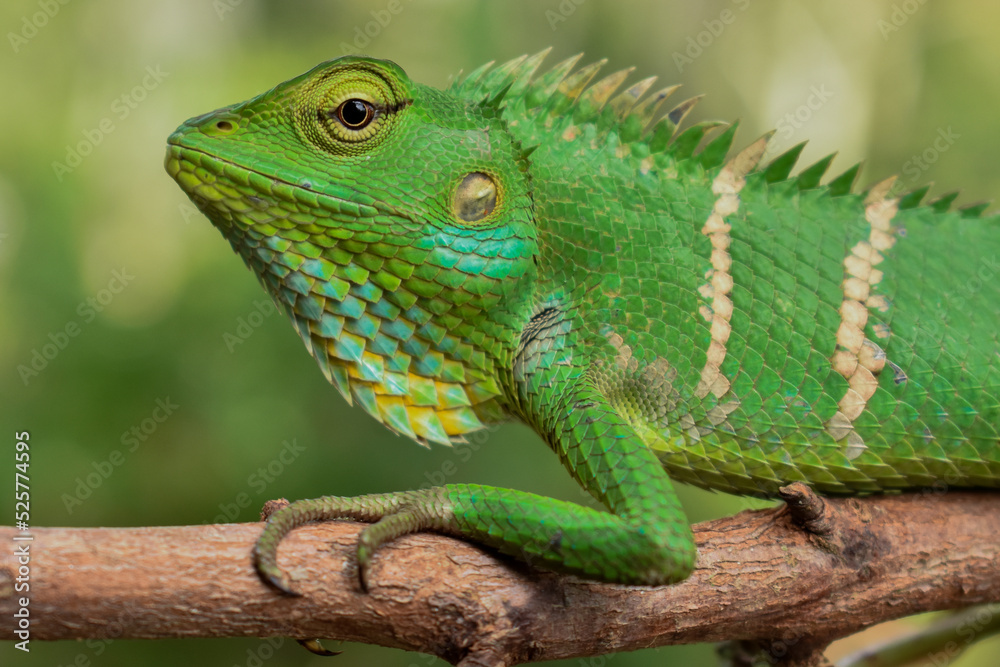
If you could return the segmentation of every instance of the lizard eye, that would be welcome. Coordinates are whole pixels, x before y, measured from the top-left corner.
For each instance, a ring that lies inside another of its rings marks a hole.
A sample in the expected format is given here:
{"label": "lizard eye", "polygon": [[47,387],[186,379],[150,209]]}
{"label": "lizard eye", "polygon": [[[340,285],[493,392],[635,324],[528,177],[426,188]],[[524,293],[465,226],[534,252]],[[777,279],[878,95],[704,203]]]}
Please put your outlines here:
{"label": "lizard eye", "polygon": [[329,135],[334,141],[355,144],[364,142],[379,133],[391,111],[384,102],[362,98],[356,94],[349,96],[345,95],[328,100],[319,113],[320,120],[324,125]]}
{"label": "lizard eye", "polygon": [[375,114],[375,110],[372,104],[366,101],[357,98],[345,101],[337,108],[336,113],[337,119],[346,127],[353,130],[357,130],[362,129],[371,122]]}
{"label": "lizard eye", "polygon": [[400,112],[410,103],[397,79],[384,75],[379,68],[348,58],[345,62],[322,71],[314,78],[304,81],[294,99],[296,125],[303,138],[319,148],[333,155],[358,155],[374,149],[384,140],[388,132],[399,120]]}

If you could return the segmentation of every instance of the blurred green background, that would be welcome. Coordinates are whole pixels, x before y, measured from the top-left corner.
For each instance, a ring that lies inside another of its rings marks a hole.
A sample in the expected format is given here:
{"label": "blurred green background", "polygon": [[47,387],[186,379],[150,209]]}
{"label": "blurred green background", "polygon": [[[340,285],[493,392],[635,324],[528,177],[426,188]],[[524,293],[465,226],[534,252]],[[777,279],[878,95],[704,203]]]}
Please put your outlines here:
{"label": "blurred green background", "polygon": [[[414,79],[444,87],[456,71],[554,46],[550,64],[581,51],[616,68],[637,65],[636,79],[652,74],[706,96],[692,118],[742,119],[740,146],[775,126],[780,149],[809,138],[802,165],[838,149],[835,174],[865,158],[862,186],[897,172],[908,187],[934,180],[936,193],[962,186],[961,204],[1000,195],[1000,135],[996,119],[1000,101],[1000,5],[966,0],[937,3],[849,0],[833,3],[744,0],[693,2],[562,0],[492,2],[177,0],[171,2],[8,0],[2,10],[0,138],[0,391],[6,452],[12,451],[12,431],[31,431],[32,524],[52,526],[136,526],[255,520],[265,500],[419,488],[450,460],[459,465],[452,481],[487,482],[578,500],[581,493],[535,434],[515,424],[490,434],[470,457],[440,447],[427,451],[391,434],[359,411],[350,409],[322,377],[289,324],[280,316],[261,314],[264,292],[223,240],[161,168],[166,136],[185,118],[250,97],[325,60],[353,51],[396,60]],[[262,640],[31,643],[30,656],[1,645],[2,664],[111,666],[141,664],[246,665],[261,654]],[[330,663],[286,641],[266,665],[442,665],[422,655],[354,644]],[[652,650],[557,664],[625,667],[668,664],[712,664],[712,646]],[[739,499],[683,488],[685,504],[693,521],[716,517],[748,506]],[[962,659],[965,666],[996,665],[1000,646],[995,640]],[[0,495],[12,522],[12,456],[6,453]],[[302,449],[291,463],[275,462],[286,440]],[[236,513],[233,502],[243,494],[253,502]]]}

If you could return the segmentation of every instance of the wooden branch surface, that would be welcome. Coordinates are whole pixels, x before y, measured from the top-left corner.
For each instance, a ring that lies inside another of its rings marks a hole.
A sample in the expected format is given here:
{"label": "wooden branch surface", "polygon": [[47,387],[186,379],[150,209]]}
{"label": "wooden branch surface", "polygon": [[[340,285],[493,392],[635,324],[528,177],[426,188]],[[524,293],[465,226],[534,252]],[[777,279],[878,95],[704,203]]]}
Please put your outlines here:
{"label": "wooden branch surface", "polygon": [[[825,516],[801,529],[792,519],[810,514],[783,508],[751,512],[700,524],[694,530],[700,554],[696,573],[682,584],[655,588],[616,586],[538,571],[457,540],[429,534],[407,536],[381,549],[372,568],[370,594],[360,592],[353,557],[360,524],[343,522],[310,525],[294,531],[282,544],[279,561],[304,597],[286,598],[260,583],[250,566],[250,551],[262,524],[234,524],[145,528],[36,528],[29,531],[31,639],[277,636],[344,639],[436,654],[454,664],[498,666],[591,655],[670,644],[740,639],[779,642],[788,650],[817,646],[882,621],[920,612],[1000,601],[1000,494],[983,492],[825,500]],[[10,619],[24,593],[14,592],[19,565],[11,547],[0,553],[0,616]],[[8,546],[19,533],[14,528],[0,528],[0,537]],[[15,639],[11,623],[0,624],[0,639]]]}

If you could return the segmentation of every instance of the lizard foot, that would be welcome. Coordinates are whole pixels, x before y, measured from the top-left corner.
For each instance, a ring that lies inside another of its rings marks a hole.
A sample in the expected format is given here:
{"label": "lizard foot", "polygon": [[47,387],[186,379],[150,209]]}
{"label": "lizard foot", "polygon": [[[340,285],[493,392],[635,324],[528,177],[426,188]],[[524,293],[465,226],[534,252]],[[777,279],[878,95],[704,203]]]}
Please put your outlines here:
{"label": "lizard foot", "polygon": [[310,500],[297,501],[270,513],[263,531],[253,548],[253,561],[255,569],[263,582],[290,596],[301,596],[277,565],[277,549],[284,536],[294,528],[309,522],[345,518],[371,522],[360,534],[357,551],[359,584],[362,590],[367,592],[369,567],[376,551],[384,544],[402,535],[425,530],[447,531],[453,516],[445,491],[441,487],[423,490],[352,497],[339,497],[331,496]]}

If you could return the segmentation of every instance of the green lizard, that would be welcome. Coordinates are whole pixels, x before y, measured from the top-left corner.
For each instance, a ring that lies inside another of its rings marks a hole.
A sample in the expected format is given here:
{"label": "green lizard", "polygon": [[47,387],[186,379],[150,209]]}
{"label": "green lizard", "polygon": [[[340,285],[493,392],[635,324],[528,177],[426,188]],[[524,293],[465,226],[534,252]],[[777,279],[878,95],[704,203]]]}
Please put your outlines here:
{"label": "green lizard", "polygon": [[850,192],[858,166],[820,186],[832,155],[790,178],[801,144],[761,166],[768,137],[759,139],[727,161],[736,125],[705,141],[712,122],[677,131],[695,98],[657,115],[673,86],[645,96],[655,79],[643,79],[616,96],[630,69],[591,83],[602,62],[572,72],[578,57],[536,75],[544,53],[474,70],[443,92],[414,82],[392,62],[350,56],[327,62],[257,97],[186,121],[170,138],[165,168],[221,232],[289,317],[330,383],[389,428],[425,444],[451,442],[510,415],[527,423],[555,450],[568,470],[610,513],[509,489],[459,484],[417,491],[299,501],[272,515],[254,551],[263,580],[289,593],[293,589],[276,564],[277,545],[289,530],[308,521],[346,517],[374,523],[362,531],[357,552],[362,585],[377,547],[400,535],[425,529],[465,538],[550,568],[610,582],[655,585],[683,580],[693,569],[697,549],[670,480],[738,494],[772,496],[785,484],[801,480],[824,494],[864,494],[932,486],[1000,488],[1000,292],[997,219],[980,219],[985,204],[949,211],[954,194],[920,206],[928,188],[893,197],[891,178],[860,194]]}

